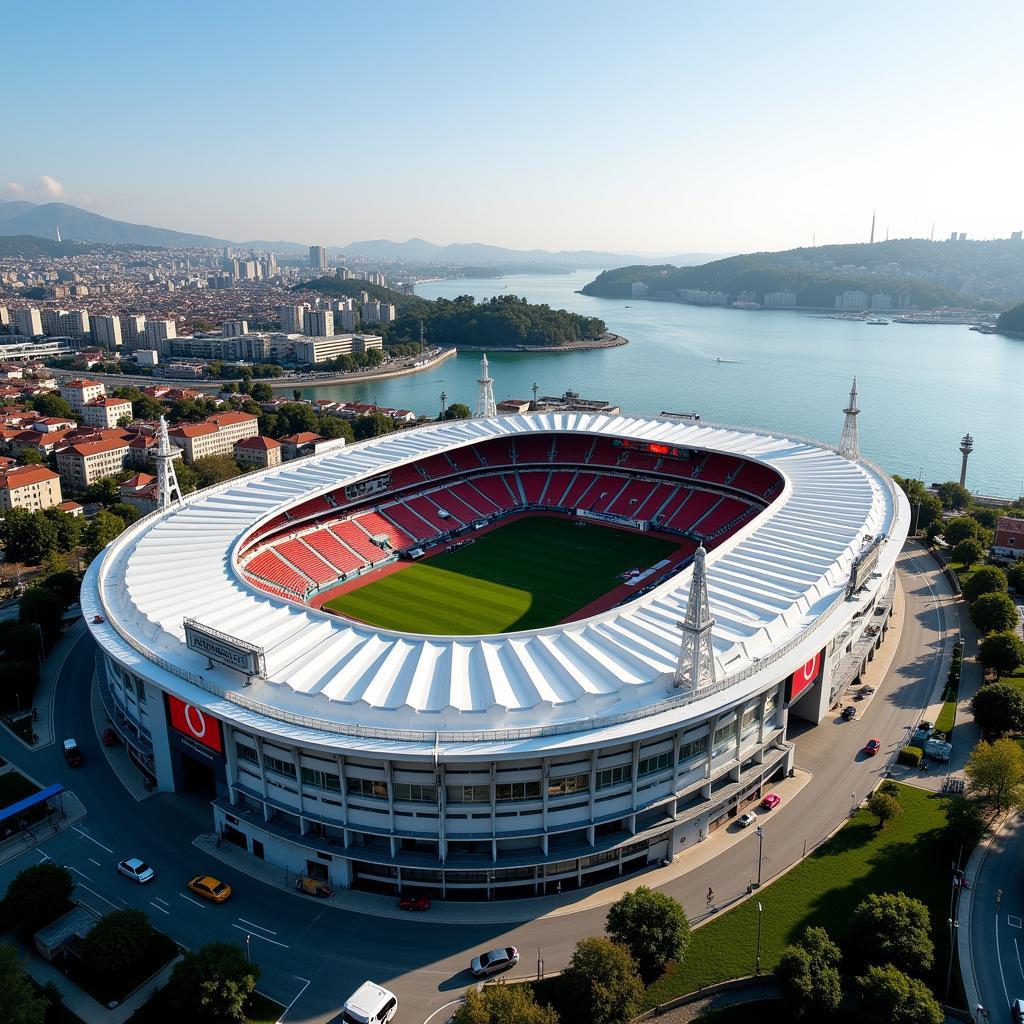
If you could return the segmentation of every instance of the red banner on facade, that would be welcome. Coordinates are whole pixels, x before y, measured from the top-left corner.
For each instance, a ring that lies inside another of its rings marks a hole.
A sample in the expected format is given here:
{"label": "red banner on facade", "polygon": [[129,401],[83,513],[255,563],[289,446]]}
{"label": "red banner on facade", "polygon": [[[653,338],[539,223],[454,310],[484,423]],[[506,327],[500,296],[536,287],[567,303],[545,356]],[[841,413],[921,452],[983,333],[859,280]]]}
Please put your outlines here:
{"label": "red banner on facade", "polygon": [[823,672],[824,660],[824,651],[821,651],[809,660],[802,668],[797,670],[790,678],[788,686],[787,702],[791,702],[807,689],[819,681]]}
{"label": "red banner on facade", "polygon": [[167,695],[171,724],[179,732],[218,753],[223,753],[223,747],[219,720],[196,706],[188,704],[173,696]]}

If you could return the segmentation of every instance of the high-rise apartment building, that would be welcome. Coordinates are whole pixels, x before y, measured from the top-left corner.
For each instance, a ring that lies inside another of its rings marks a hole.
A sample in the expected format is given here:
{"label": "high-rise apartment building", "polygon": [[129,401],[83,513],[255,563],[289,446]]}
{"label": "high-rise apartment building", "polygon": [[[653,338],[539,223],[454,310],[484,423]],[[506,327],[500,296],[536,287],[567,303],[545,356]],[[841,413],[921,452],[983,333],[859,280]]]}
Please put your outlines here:
{"label": "high-rise apartment building", "polygon": [[136,315],[130,315],[122,319],[122,335],[127,349],[133,351],[144,346],[146,320],[144,316]]}
{"label": "high-rise apartment building", "polygon": [[314,337],[331,337],[334,333],[334,316],[330,310],[307,310],[304,315],[303,335]]}
{"label": "high-rise apartment building", "polygon": [[147,347],[159,349],[160,343],[167,341],[176,337],[176,324],[175,320],[154,320],[145,322],[144,336]]}
{"label": "high-rise apartment building", "polygon": [[91,319],[91,329],[94,343],[104,345],[109,351],[122,347],[122,337],[120,316],[112,315],[93,315]]}
{"label": "high-rise apartment building", "polygon": [[236,337],[244,335],[249,332],[248,320],[232,320],[221,323],[221,332],[224,337]]}
{"label": "high-rise apartment building", "polygon": [[285,333],[304,333],[304,315],[307,308],[303,305],[281,305],[278,310],[281,327],[281,331]]}
{"label": "high-rise apartment building", "polygon": [[327,269],[327,251],[325,247],[317,245],[311,245],[309,248],[309,264],[312,269],[323,271]]}
{"label": "high-rise apartment building", "polygon": [[40,311],[36,308],[24,307],[17,311],[16,318],[18,333],[30,337],[35,337],[44,335]]}
{"label": "high-rise apartment building", "polygon": [[60,334],[79,339],[86,337],[90,331],[90,318],[88,312],[84,310],[65,312],[60,319]]}

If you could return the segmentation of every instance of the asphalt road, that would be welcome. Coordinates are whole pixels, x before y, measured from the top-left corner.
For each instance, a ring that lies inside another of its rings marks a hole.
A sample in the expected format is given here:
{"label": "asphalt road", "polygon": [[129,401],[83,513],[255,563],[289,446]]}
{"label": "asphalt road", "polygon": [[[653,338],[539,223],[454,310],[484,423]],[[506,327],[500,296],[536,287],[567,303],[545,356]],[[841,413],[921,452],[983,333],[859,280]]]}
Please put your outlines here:
{"label": "asphalt road", "polygon": [[[361,915],[298,898],[283,886],[271,886],[213,863],[191,844],[195,835],[212,832],[212,818],[206,801],[182,794],[158,794],[138,803],[128,797],[104,757],[90,724],[89,689],[93,672],[93,644],[86,634],[72,649],[61,674],[54,709],[56,744],[30,753],[0,728],[0,753],[44,783],[63,782],[86,805],[88,817],[0,868],[0,886],[24,867],[48,857],[71,868],[86,899],[100,910],[133,905],[148,912],[156,925],[189,948],[215,939],[242,942],[251,934],[251,953],[262,969],[260,990],[290,1006],[286,1021],[320,1024],[333,1018],[348,995],[367,977],[392,988],[400,999],[399,1022],[423,1022],[460,995],[472,981],[465,965],[482,949],[514,943],[523,951],[523,967],[529,972],[540,948],[548,971],[564,967],[578,938],[603,931],[605,908],[520,923],[461,925],[432,923],[429,913],[399,920]],[[763,880],[788,867],[836,827],[874,784],[920,714],[939,677],[942,654],[956,630],[956,617],[943,576],[919,547],[904,551],[900,564],[907,604],[900,642],[885,683],[854,723],[830,717],[818,727],[790,728],[797,747],[797,764],[814,774],[798,798],[774,811],[765,824]],[[757,841],[751,829],[719,856],[668,883],[663,889],[682,901],[693,921],[705,914],[705,894],[712,887],[721,906],[743,894],[757,867]],[[202,871],[225,877],[235,889],[231,900],[219,906],[201,903],[189,895],[184,882]],[[115,875],[116,861],[138,855],[156,868],[157,879],[144,887]],[[62,759],[59,738],[74,734],[84,752],[85,766],[71,771]],[[866,758],[860,750],[872,736],[882,739],[884,756]]]}

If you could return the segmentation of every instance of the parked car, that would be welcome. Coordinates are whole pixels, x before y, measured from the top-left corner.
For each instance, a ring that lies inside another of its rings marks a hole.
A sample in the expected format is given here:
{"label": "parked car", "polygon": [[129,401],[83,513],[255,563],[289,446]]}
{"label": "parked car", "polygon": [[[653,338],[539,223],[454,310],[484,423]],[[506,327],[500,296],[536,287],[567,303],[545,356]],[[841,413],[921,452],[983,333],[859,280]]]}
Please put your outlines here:
{"label": "parked car", "polygon": [[867,743],[864,748],[864,753],[869,756],[876,756],[881,748],[880,739],[872,738]]}
{"label": "parked car", "polygon": [[848,705],[842,709],[842,718],[845,720],[850,721],[855,719],[857,714],[856,708],[852,705]]}
{"label": "parked car", "polygon": [[1024,999],[1015,999],[1011,1005],[1011,1014],[1014,1024],[1024,1024]]}
{"label": "parked car", "polygon": [[431,903],[430,895],[424,894],[417,894],[415,895],[407,895],[400,898],[399,905],[400,909],[410,911],[426,911],[430,909]]}
{"label": "parked car", "polygon": [[772,810],[781,803],[781,797],[775,793],[768,793],[762,800],[760,804],[761,807],[767,810]]}
{"label": "parked car", "polygon": [[736,823],[739,828],[744,829],[753,824],[756,820],[756,815],[751,812],[747,812],[740,816],[739,816]]}
{"label": "parked car", "polygon": [[74,768],[81,766],[83,760],[80,748],[78,747],[77,742],[74,738],[68,738],[63,741],[63,747],[64,755],[69,766]]}
{"label": "parked car", "polygon": [[113,728],[108,728],[103,731],[101,738],[102,744],[107,747],[112,747],[118,745],[119,739]]}
{"label": "parked car", "polygon": [[520,956],[516,947],[510,946],[489,951],[473,958],[470,967],[471,972],[476,976],[483,976],[493,974],[507,969],[514,966],[519,962]]}
{"label": "parked car", "polygon": [[340,1020],[341,1024],[388,1024],[396,1015],[398,1004],[397,998],[388,990],[370,981],[365,981],[345,1002]]}
{"label": "parked car", "polygon": [[124,876],[129,878],[138,883],[143,884],[152,880],[155,876],[155,870],[140,859],[136,858],[128,858],[117,863],[117,871]]}
{"label": "parked car", "polygon": [[231,887],[225,883],[211,876],[197,876],[188,882],[188,888],[191,892],[215,903],[221,903],[228,899],[232,893]]}

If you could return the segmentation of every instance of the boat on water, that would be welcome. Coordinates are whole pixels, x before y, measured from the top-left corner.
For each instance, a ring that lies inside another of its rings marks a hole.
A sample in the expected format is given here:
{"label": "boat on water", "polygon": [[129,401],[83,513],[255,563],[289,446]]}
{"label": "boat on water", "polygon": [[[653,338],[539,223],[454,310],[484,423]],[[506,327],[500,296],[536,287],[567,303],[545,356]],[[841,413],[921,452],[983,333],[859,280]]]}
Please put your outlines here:
{"label": "boat on water", "polygon": [[877,317],[870,317],[865,320],[865,322],[870,325],[887,325],[891,322],[885,318]]}
{"label": "boat on water", "polygon": [[724,364],[736,364],[739,362],[738,360],[724,359],[720,357],[717,357],[717,363]]}

